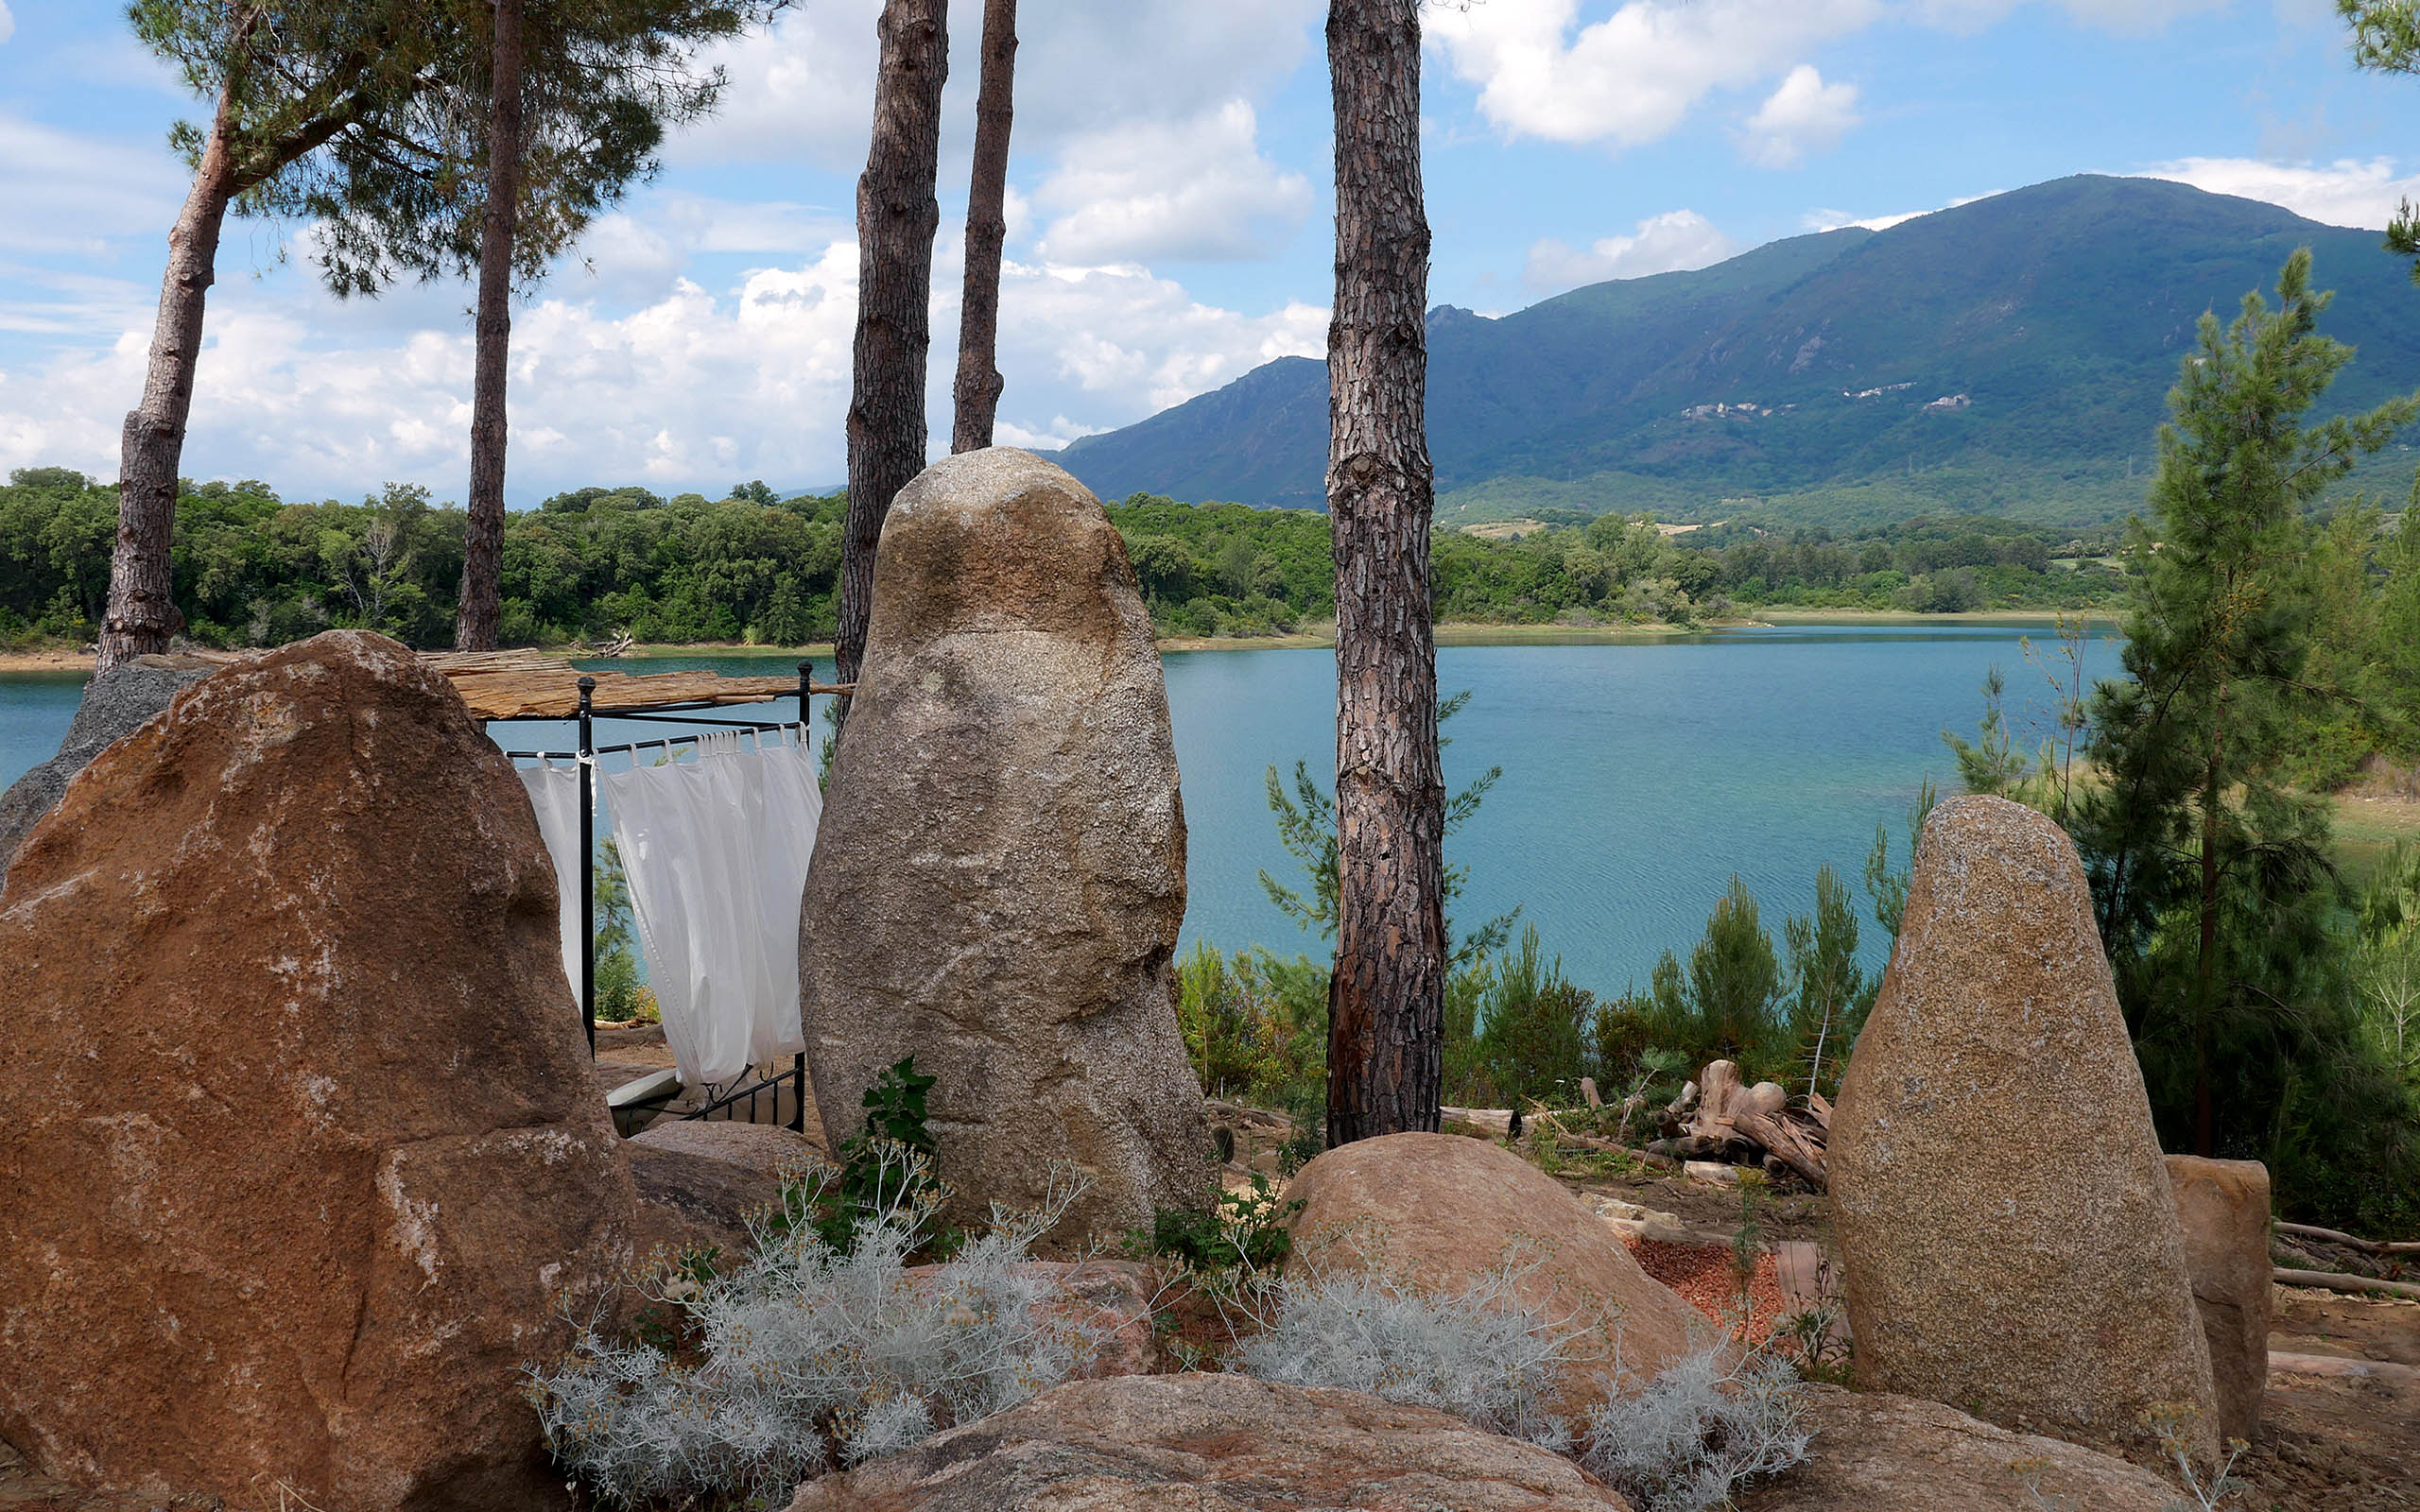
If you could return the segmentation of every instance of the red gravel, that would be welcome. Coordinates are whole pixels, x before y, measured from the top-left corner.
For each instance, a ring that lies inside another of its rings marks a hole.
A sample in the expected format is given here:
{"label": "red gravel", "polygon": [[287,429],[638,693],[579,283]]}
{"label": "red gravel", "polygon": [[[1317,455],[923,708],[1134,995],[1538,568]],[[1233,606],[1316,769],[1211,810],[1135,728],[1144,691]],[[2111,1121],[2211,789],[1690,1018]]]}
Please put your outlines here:
{"label": "red gravel", "polygon": [[[1624,1244],[1647,1274],[1673,1290],[1711,1319],[1720,1322],[1726,1310],[1736,1311],[1737,1295],[1732,1249],[1722,1246],[1657,1242],[1625,1237]],[[1788,1310],[1777,1283],[1773,1255],[1760,1251],[1750,1285],[1750,1342],[1762,1342]]]}

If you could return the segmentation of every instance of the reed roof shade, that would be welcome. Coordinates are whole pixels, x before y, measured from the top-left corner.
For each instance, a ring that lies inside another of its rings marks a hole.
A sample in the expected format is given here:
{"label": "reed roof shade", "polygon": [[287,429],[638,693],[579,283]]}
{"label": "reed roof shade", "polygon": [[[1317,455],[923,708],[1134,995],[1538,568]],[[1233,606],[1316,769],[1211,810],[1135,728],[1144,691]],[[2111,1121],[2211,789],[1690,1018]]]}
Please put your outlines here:
{"label": "reed roof shade", "polygon": [[[579,702],[578,681],[584,676],[595,679],[592,713],[600,715],[681,705],[761,703],[799,693],[797,677],[727,677],[705,669],[638,675],[611,672],[585,672],[562,659],[527,651],[420,653],[423,663],[449,679],[477,719],[493,720],[577,717]],[[193,660],[222,664],[239,660],[241,653],[194,653]],[[814,694],[846,693],[846,688],[818,682],[809,689]]]}

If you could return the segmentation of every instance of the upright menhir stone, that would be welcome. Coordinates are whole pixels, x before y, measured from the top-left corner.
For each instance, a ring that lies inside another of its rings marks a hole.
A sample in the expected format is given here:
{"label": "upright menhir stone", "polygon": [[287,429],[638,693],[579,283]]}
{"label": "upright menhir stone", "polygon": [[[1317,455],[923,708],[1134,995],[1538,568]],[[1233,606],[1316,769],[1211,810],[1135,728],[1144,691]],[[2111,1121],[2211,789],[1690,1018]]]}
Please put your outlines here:
{"label": "upright menhir stone", "polygon": [[993,1201],[1026,1205],[1043,1196],[1053,1162],[1069,1162],[1089,1185],[1064,1230],[1114,1233],[1150,1221],[1154,1207],[1201,1207],[1211,1195],[1210,1142],[1202,1098],[1178,1032],[1171,957],[1185,904],[1185,834],[1161,662],[1122,541],[1095,496],[1058,467],[1018,450],[994,448],[957,455],[927,469],[899,493],[882,531],[866,655],[837,752],[802,909],[802,1006],[813,1082],[826,1130],[838,1141],[864,1126],[863,1095],[883,1069],[908,1056],[932,1077],[928,1118],[959,1222],[979,1220]]}
{"label": "upright menhir stone", "polygon": [[521,784],[448,683],[390,640],[337,631],[212,674],[83,769],[13,857],[0,916],[9,1049],[0,1108],[0,1433],[60,1479],[161,1498],[190,1492],[247,1507],[526,1509],[565,1504],[563,1480],[548,1464],[522,1373],[567,1342],[554,1305],[583,1306],[629,1258],[631,1184],[592,1079],[561,966],[555,881]]}
{"label": "upright menhir stone", "polygon": [[2103,1439],[2127,1435],[2156,1403],[2193,1408],[2188,1435],[2205,1455],[2218,1440],[2211,1365],[2187,1273],[2184,1241],[2142,1081],[2094,921],[2086,878],[2070,840],[2048,816],[2003,799],[1969,796],[1940,804],[1926,824],[1892,961],[1843,1081],[1829,1142],[1831,1186],[1859,1386],[1925,1398],[2039,1433]]}
{"label": "upright menhir stone", "polygon": [[2261,1162],[2170,1155],[2167,1164],[2184,1236],[2187,1270],[2211,1358],[2221,1429],[2229,1437],[2250,1441],[2256,1437],[2269,1374],[2268,1340],[2273,1319],[2272,1202],[2269,1174]]}

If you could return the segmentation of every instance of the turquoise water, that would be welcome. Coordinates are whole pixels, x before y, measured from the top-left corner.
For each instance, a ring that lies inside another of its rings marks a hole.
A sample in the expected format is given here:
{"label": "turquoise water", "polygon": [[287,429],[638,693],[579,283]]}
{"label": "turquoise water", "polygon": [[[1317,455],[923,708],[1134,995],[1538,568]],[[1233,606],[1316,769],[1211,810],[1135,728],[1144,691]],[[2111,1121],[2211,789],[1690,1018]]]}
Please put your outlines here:
{"label": "turquoise water", "polygon": [[[1663,949],[1686,950],[1735,870],[1758,896],[1777,943],[1783,913],[1810,908],[1816,869],[1828,862],[1857,884],[1877,822],[1888,822],[1898,848],[1905,811],[1927,776],[1946,783],[1954,768],[1941,730],[1973,730],[1983,676],[1996,662],[2008,676],[2010,717],[2021,735],[2047,713],[2050,691],[2022,660],[2016,628],[1961,627],[1750,629],[1616,644],[1450,647],[1439,652],[1441,686],[1474,696],[1447,729],[1446,775],[1456,788],[1494,764],[1505,776],[1449,854],[1471,873],[1458,914],[1466,924],[1518,905],[1580,984],[1607,991],[1644,980]],[[1255,879],[1263,868],[1292,881],[1264,802],[1264,771],[1308,756],[1316,772],[1333,758],[1333,657],[1316,649],[1171,653],[1165,661],[1190,833],[1187,939],[1323,951],[1269,902]],[[74,677],[0,675],[0,784],[55,751],[78,696]],[[647,671],[696,666],[762,675],[792,672],[794,658],[647,659]],[[524,724],[496,730],[509,747],[568,744],[568,729]],[[2117,672],[2115,646],[2094,643],[2087,677]],[[599,744],[657,732],[601,721]],[[1865,950],[1877,966],[1885,946],[1869,924]]]}

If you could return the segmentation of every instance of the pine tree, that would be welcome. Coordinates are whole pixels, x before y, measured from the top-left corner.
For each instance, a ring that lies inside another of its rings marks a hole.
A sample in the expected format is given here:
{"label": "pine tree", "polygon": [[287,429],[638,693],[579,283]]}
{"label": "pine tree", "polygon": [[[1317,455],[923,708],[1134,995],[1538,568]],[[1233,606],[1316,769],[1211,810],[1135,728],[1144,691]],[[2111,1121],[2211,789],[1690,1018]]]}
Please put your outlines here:
{"label": "pine tree", "polygon": [[142,398],[123,424],[118,533],[97,660],[103,669],[136,656],[164,651],[183,622],[172,600],[170,549],[182,459],[200,349],[206,299],[225,218],[232,206],[262,204],[289,183],[315,154],[398,135],[414,102],[440,86],[462,42],[441,0],[312,0],[240,5],[222,0],[139,0],[129,12],[137,40],[177,67],[189,88],[214,104],[207,128],[180,122],[170,140],[195,168],[190,190],[173,227]]}
{"label": "pine tree", "polygon": [[1420,0],[1332,0],[1327,26],[1336,162],[1336,295],[1329,335],[1330,444],[1326,477],[1337,587],[1339,932],[1330,995],[1327,1116],[1329,1143],[1439,1125],[1447,959],[1443,848],[1446,816],[1437,722],[1430,540],[1435,490],[1425,432],[1426,290],[1429,243],[1420,168]]}
{"label": "pine tree", "polygon": [[2130,532],[2132,594],[2124,662],[2131,679],[2104,684],[2097,696],[2089,757],[2103,782],[2079,799],[2075,826],[2094,885],[2097,912],[2165,1132],[2203,1155],[2264,1147],[2281,1111],[2279,1077],[2343,1003],[2340,953],[2327,949],[2325,912],[2337,902],[2324,803],[2287,786],[2287,767],[2316,701],[2325,696],[2305,678],[2311,635],[2308,506],[2362,455],[2381,449],[2416,410],[2411,398],[2311,426],[2305,420],[2352,352],[2315,330],[2330,296],[2312,290],[2307,249],[2285,264],[2273,310],[2254,291],[2225,331],[2209,314],[2169,401],[2149,524],[2137,517]]}
{"label": "pine tree", "polygon": [[874,561],[883,522],[897,492],[925,466],[925,394],[932,250],[939,221],[936,187],[942,95],[947,69],[946,0],[886,0],[878,20],[879,60],[868,165],[858,183],[859,306],[853,352],[853,390],[847,420],[847,500],[836,647],[837,678],[852,683],[857,675],[871,613]]}
{"label": "pine tree", "polygon": [[992,446],[996,411],[1005,382],[996,366],[996,341],[1003,245],[1006,236],[1005,192],[1012,115],[1016,0],[985,0],[976,130],[969,192],[959,345],[954,392],[953,454]]}

